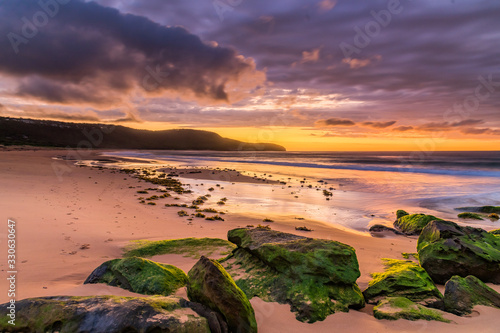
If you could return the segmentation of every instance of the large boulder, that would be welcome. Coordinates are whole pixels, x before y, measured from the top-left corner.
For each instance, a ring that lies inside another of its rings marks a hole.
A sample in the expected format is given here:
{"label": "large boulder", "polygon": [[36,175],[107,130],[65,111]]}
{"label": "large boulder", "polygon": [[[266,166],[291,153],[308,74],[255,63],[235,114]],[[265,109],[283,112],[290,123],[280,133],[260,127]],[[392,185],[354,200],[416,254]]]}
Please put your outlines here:
{"label": "large boulder", "polygon": [[427,272],[436,283],[443,284],[454,275],[465,277],[469,275],[473,275],[485,282],[489,282],[500,284],[500,238],[479,228],[467,227],[460,226],[453,222],[447,221],[431,221],[423,230],[418,240],[417,247],[420,264]]}
{"label": "large boulder", "polygon": [[403,233],[407,235],[419,235],[424,227],[430,222],[434,220],[442,220],[432,215],[420,214],[403,215],[401,212],[398,216],[398,219],[394,222],[394,226]]}
{"label": "large boulder", "polygon": [[474,276],[470,275],[465,278],[454,276],[445,284],[444,307],[446,311],[459,315],[463,315],[470,314],[475,305],[482,305],[496,307],[500,308],[500,294],[495,291]]}
{"label": "large boulder", "polygon": [[422,319],[430,321],[431,320],[447,322],[450,321],[442,317],[442,311],[427,308],[419,304],[417,304],[406,298],[402,297],[390,297],[380,301],[378,305],[374,307],[373,311],[375,318],[379,319],[396,320],[400,319],[413,320],[411,321]]}
{"label": "large boulder", "polygon": [[386,267],[384,273],[372,273],[373,280],[370,281],[368,288],[363,293],[367,302],[376,304],[382,299],[388,296],[395,297],[405,297],[411,300],[426,303],[432,303],[438,301],[442,298],[441,294],[426,271],[417,264],[409,260],[383,259]]}
{"label": "large boulder", "polygon": [[93,271],[84,283],[104,283],[113,286],[117,286],[137,293],[151,295],[170,295],[180,288],[186,285],[187,281],[187,275],[180,269],[174,266],[154,262],[143,258],[131,257],[132,258],[118,259],[105,262]]}
{"label": "large boulder", "polygon": [[329,315],[338,311],[346,311],[350,308],[360,308],[364,306],[364,299],[356,281],[360,274],[355,250],[350,246],[334,241],[309,238],[271,230],[266,228],[257,228],[251,229],[241,228],[228,231],[228,239],[239,247],[223,263],[227,268],[235,270],[235,274],[246,272],[243,277],[237,278],[237,283],[249,297],[258,296],[265,300],[291,304],[291,311],[297,312],[297,320],[312,322],[325,319]]}
{"label": "large boulder", "polygon": [[248,299],[241,289],[237,286],[232,278],[218,262],[202,256],[198,262],[191,269],[188,274],[189,278],[188,287],[188,296],[191,301],[200,303],[219,313],[224,317],[230,332],[252,333],[257,331],[257,326],[254,311]]}
{"label": "large boulder", "polygon": [[104,333],[144,333],[148,332],[211,333],[207,320],[188,308],[184,308],[181,304],[182,299],[171,297],[156,296],[145,298],[105,296],[79,297],[48,297],[28,299],[16,302],[15,327],[7,322],[11,319],[7,316],[9,310],[6,303],[0,307],[0,332],[23,332],[38,333],[53,332],[68,333],[81,332]]}

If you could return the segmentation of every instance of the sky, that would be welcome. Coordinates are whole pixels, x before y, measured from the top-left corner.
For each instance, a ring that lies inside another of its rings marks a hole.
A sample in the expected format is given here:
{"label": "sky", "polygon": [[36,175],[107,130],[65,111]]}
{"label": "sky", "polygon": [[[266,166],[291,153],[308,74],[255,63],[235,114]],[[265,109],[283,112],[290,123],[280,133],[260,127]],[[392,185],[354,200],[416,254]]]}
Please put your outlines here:
{"label": "sky", "polygon": [[104,122],[145,129],[194,128],[214,131],[224,136],[245,141],[278,143],[290,150],[500,150],[500,1],[432,0],[280,0],[96,0],[0,0],[0,116],[5,116],[83,122]]}

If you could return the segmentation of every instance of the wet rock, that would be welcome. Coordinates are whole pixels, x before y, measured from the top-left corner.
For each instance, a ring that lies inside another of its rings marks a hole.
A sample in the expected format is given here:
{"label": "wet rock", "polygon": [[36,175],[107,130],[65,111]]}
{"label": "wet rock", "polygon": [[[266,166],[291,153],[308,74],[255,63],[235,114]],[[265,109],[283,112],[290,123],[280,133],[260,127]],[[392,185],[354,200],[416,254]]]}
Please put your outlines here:
{"label": "wet rock", "polygon": [[431,221],[423,230],[418,240],[417,247],[420,264],[427,272],[435,282],[443,284],[453,276],[456,275],[463,277],[470,275],[475,276],[484,282],[489,282],[500,284],[500,238],[479,228],[467,227],[460,226],[453,222],[447,221]]}

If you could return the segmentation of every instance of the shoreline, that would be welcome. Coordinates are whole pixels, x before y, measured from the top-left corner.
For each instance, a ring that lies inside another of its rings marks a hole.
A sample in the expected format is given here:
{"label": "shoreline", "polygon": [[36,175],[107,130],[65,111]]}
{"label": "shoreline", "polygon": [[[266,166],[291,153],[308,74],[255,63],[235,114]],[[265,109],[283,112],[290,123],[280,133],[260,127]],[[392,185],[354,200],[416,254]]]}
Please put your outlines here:
{"label": "shoreline", "polygon": [[[272,223],[265,223],[255,216],[233,212],[236,202],[229,201],[227,207],[221,208],[228,211],[224,216],[224,222],[195,219],[190,225],[186,218],[178,217],[176,207],[139,205],[137,191],[147,189],[150,185],[128,175],[113,170],[76,166],[52,158],[60,154],[62,150],[42,150],[0,151],[0,185],[3,190],[0,194],[1,219],[13,218],[18,224],[19,265],[18,300],[37,296],[106,294],[138,296],[122,289],[100,285],[81,285],[86,277],[104,261],[121,257],[123,247],[133,240],[157,240],[193,237],[210,237],[226,239],[227,230],[248,225],[268,224],[275,230],[311,237],[335,240],[355,247],[361,273],[358,284],[363,290],[371,279],[370,273],[383,271],[382,258],[402,259],[401,252],[416,252],[416,237],[393,236],[381,238],[340,229],[321,221],[292,219],[291,215],[274,215]],[[413,327],[416,332],[424,327],[438,329],[447,332],[466,331],[477,324],[487,332],[498,315],[498,310],[477,306],[478,317],[450,317],[460,325],[420,321],[414,323],[402,320],[392,322],[376,319],[368,315],[370,308],[331,315],[325,321],[312,324],[306,324],[296,321],[288,306],[265,302],[252,298],[261,332],[274,332],[287,326],[287,331],[320,332],[331,331],[331,324],[348,332],[364,330],[395,332]],[[53,163],[60,163],[69,168],[60,181],[54,172]],[[314,231],[308,232],[294,230],[298,225],[306,225]],[[5,292],[0,295],[0,303],[8,302]],[[1,261],[0,270],[5,273],[6,263]],[[1,289],[6,290],[6,282],[2,278]],[[487,284],[499,292],[500,286]],[[172,197],[161,202],[176,202]],[[81,248],[86,244],[90,244],[88,249]],[[232,182],[227,182],[223,185],[229,187]],[[2,245],[1,251],[6,252],[6,247]],[[234,187],[243,185],[236,181]],[[199,184],[203,181],[192,179]],[[247,186],[260,186],[256,183]]]}

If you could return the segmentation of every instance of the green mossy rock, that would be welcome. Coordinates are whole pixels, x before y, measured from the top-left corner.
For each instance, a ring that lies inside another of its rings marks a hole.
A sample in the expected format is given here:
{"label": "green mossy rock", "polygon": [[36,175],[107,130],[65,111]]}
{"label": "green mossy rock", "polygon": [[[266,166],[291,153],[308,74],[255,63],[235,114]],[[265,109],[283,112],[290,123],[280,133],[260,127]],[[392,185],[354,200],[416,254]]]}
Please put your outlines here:
{"label": "green mossy rock", "polygon": [[228,239],[239,246],[223,263],[229,269],[234,269],[234,274],[245,272],[243,277],[237,278],[236,282],[249,297],[257,296],[267,301],[275,301],[283,304],[287,303],[291,305],[291,310],[297,313],[297,320],[312,322],[323,320],[329,315],[338,311],[347,311],[351,308],[360,308],[364,306],[364,299],[360,290],[355,282],[360,275],[355,250],[347,245],[333,241],[308,238],[261,228],[253,229],[236,229],[228,231]]}
{"label": "green mossy rock", "polygon": [[500,214],[500,206],[477,206],[475,207],[464,207],[456,208],[456,209],[461,211],[476,212],[489,214],[491,213],[495,213]]}
{"label": "green mossy rock", "polygon": [[113,286],[117,286],[137,293],[149,295],[170,295],[180,288],[186,285],[188,279],[186,274],[180,269],[175,266],[157,263],[143,258],[133,257],[132,258],[118,259],[107,261],[93,271],[84,283],[104,283]]}
{"label": "green mossy rock", "polygon": [[417,247],[420,264],[427,272],[436,283],[443,284],[454,275],[465,277],[469,275],[473,275],[485,282],[489,282],[500,284],[500,238],[479,228],[467,227],[460,226],[453,222],[447,221],[431,221],[423,230],[418,240]]}
{"label": "green mossy rock", "polygon": [[241,228],[228,231],[228,239],[239,247],[246,250],[280,273],[285,273],[298,279],[306,279],[313,276],[325,282],[351,284],[355,283],[360,274],[357,258],[353,248],[343,243],[327,240],[309,238],[262,228],[249,229]]}
{"label": "green mossy rock", "polygon": [[404,210],[398,210],[396,214],[397,215],[397,219],[401,218],[401,217],[409,215],[409,213]]}
{"label": "green mossy rock", "polygon": [[444,305],[446,311],[459,315],[463,315],[470,314],[475,305],[482,305],[500,308],[500,294],[486,285],[480,280],[474,276],[471,275],[464,278],[458,276],[454,276],[445,284]]}
{"label": "green mossy rock", "polygon": [[443,319],[441,311],[427,308],[419,304],[417,304],[406,298],[402,297],[391,297],[380,301],[378,305],[374,307],[373,311],[375,318],[379,319],[396,320],[401,319],[412,320],[412,321],[421,319],[430,321],[433,320],[445,322],[449,322],[449,320]]}
{"label": "green mossy rock", "polygon": [[462,213],[460,213],[456,216],[459,218],[464,219],[468,219],[483,220],[483,217],[480,215],[476,213],[466,212]]}
{"label": "green mossy rock", "polygon": [[252,333],[257,331],[257,326],[254,311],[248,299],[241,289],[237,286],[232,278],[218,262],[202,256],[189,272],[188,296],[191,301],[200,303],[221,314],[224,318],[228,326],[230,332]]}
{"label": "green mossy rock", "polygon": [[16,302],[16,318],[15,327],[8,323],[7,310],[7,303],[0,306],[0,332],[19,332],[42,333],[50,332],[71,333],[77,332],[110,333],[137,332],[137,333],[154,332],[189,333],[211,333],[207,320],[181,305],[183,300],[178,298],[156,296],[144,298],[105,296],[79,297],[49,297],[28,299]]}
{"label": "green mossy rock", "polygon": [[434,220],[442,220],[434,216],[423,214],[413,214],[409,215],[405,215],[399,218],[394,222],[394,226],[402,232],[407,235],[419,235],[424,227],[430,222]]}
{"label": "green mossy rock", "polygon": [[489,233],[496,235],[500,235],[500,229],[497,229],[489,231]]}
{"label": "green mossy rock", "polygon": [[381,299],[389,296],[394,297],[405,297],[413,301],[422,301],[426,303],[434,302],[442,298],[441,294],[426,271],[413,261],[407,260],[383,259],[386,267],[384,273],[372,273],[373,280],[370,281],[368,288],[362,292],[367,302],[376,304]]}

